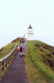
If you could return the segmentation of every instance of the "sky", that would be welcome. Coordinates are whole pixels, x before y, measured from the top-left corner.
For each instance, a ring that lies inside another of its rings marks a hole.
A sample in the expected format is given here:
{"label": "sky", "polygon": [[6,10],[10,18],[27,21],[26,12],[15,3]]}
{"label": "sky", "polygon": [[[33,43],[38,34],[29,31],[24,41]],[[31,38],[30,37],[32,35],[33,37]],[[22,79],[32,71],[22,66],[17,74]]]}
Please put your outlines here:
{"label": "sky", "polygon": [[0,0],[0,47],[4,46],[5,45],[11,41],[12,40],[16,38],[16,37],[23,36],[24,33],[26,33],[27,28],[29,25],[30,24],[32,25],[34,34],[33,39],[40,40],[45,42],[49,44],[54,46],[54,0]]}

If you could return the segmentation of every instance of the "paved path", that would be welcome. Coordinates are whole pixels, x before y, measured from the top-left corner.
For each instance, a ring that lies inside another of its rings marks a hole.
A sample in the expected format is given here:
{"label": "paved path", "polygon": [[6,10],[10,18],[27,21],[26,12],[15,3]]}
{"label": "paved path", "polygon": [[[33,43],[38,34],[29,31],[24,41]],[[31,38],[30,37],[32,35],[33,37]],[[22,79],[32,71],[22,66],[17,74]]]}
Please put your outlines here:
{"label": "paved path", "polygon": [[24,57],[20,57],[18,54],[17,56],[13,63],[10,67],[8,71],[4,77],[3,77],[1,81],[0,79],[0,83],[29,83],[26,75],[25,68]]}

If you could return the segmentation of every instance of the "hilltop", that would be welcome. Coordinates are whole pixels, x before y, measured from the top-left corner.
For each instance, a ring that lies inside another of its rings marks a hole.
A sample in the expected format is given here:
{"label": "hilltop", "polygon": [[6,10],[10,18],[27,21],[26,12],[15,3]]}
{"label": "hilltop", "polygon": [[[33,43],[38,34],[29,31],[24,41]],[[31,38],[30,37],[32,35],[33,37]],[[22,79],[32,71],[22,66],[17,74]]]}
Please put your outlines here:
{"label": "hilltop", "polygon": [[[32,41],[28,41],[27,46],[28,49],[27,50],[26,56],[27,55],[24,59],[25,63],[25,67],[27,72],[28,77],[32,82],[33,83],[54,83],[54,47],[47,44],[41,41],[35,40],[30,40]],[[16,46],[14,45],[18,45],[20,40],[24,38],[17,38],[12,41],[7,45],[1,49],[0,50],[0,58],[4,57],[5,56],[10,52],[11,52],[11,50]]]}

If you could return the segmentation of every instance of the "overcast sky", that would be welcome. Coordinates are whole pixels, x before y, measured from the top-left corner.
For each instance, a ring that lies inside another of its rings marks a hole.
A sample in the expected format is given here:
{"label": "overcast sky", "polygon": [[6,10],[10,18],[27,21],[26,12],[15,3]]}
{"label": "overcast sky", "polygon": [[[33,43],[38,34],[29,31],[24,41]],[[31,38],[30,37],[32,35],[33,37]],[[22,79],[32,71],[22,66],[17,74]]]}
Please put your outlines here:
{"label": "overcast sky", "polygon": [[0,0],[0,47],[6,44],[12,40],[13,39],[19,36],[22,36],[24,33],[29,24],[31,24],[33,28],[34,34],[35,32],[34,37],[34,39],[36,39],[44,41],[52,45],[54,45],[54,0]]}

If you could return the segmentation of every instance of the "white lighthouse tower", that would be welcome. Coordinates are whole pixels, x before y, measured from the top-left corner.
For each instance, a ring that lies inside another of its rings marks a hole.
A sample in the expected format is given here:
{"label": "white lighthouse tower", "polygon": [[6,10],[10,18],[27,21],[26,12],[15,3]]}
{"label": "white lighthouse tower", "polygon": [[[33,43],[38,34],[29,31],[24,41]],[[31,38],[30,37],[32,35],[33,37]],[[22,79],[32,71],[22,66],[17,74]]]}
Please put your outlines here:
{"label": "white lighthouse tower", "polygon": [[27,29],[27,38],[28,40],[32,40],[33,34],[33,29],[31,25],[31,23]]}

